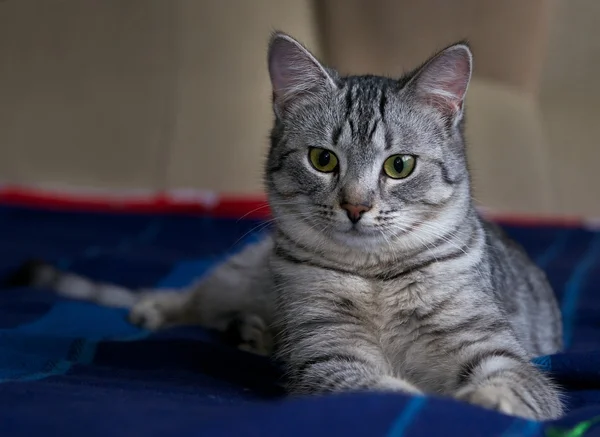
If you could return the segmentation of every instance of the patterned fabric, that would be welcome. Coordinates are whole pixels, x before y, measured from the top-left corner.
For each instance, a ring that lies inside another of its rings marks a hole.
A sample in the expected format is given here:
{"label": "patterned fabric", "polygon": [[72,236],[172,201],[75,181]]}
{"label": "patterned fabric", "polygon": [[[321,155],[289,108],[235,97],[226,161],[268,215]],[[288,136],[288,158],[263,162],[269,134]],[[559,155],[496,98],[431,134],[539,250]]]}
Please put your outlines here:
{"label": "patterned fabric", "polygon": [[[451,435],[468,436],[600,436],[600,298],[600,233],[576,228],[509,226],[505,227],[548,273],[561,301],[565,324],[566,353],[536,359],[536,363],[552,373],[567,390],[568,415],[559,421],[545,424],[520,420],[442,398],[363,394],[300,399],[283,398],[278,382],[278,370],[266,360],[230,348],[220,343],[217,335],[201,329],[174,329],[153,335],[133,327],[125,321],[126,312],[58,298],[51,293],[26,289],[3,289],[0,294],[0,433],[4,436],[63,435],[112,436],[152,436],[157,435],[198,436],[328,436],[332,435],[382,437]],[[0,207],[0,274],[4,276],[31,255],[58,262],[62,267],[103,280],[135,287],[184,285],[256,236],[261,227],[258,221],[158,215],[58,212],[12,207]]]}

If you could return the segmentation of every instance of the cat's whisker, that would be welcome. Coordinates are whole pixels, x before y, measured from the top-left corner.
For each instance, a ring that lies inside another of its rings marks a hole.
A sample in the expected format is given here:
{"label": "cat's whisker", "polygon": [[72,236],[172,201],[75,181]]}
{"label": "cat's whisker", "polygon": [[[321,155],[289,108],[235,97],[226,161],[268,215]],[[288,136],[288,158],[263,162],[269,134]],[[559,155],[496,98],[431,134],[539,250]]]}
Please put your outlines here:
{"label": "cat's whisker", "polygon": [[260,210],[270,207],[270,205],[269,204],[265,204],[249,211],[240,217],[238,218],[237,222],[241,221],[242,220],[251,214]]}
{"label": "cat's whisker", "polygon": [[301,213],[295,213],[283,214],[273,218],[262,221],[257,225],[252,228],[236,240],[232,246],[234,247],[242,241],[249,235],[255,232],[260,232],[269,225],[283,218],[305,218],[309,216],[308,213],[303,212]]}
{"label": "cat's whisker", "polygon": [[255,226],[241,236],[233,243],[232,247],[236,246],[241,242],[249,235],[255,232],[259,232],[261,231],[268,226],[271,222],[275,220],[276,219],[274,219],[264,222],[262,222],[259,224]]}
{"label": "cat's whisker", "polygon": [[[445,235],[439,232],[440,228],[428,223],[422,223],[423,227],[429,229],[430,235],[434,236],[434,238],[438,238],[444,241],[448,244],[457,249],[461,251],[466,255],[468,254],[467,250],[470,248],[464,248],[460,246],[454,241],[454,237],[458,236],[458,231]],[[475,268],[481,278],[483,274],[479,268]]]}

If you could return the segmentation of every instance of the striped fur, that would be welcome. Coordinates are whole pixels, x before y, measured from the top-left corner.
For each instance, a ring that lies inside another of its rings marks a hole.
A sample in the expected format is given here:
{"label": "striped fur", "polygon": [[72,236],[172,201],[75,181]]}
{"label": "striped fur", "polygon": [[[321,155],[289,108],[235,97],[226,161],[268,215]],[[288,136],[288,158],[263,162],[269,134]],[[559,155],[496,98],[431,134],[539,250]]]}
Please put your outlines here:
{"label": "striped fur", "polygon": [[[153,329],[172,324],[195,323],[223,330],[234,327],[246,349],[274,353],[286,364],[290,391],[303,394],[363,390],[419,392],[450,396],[513,415],[538,419],[556,418],[563,413],[559,393],[550,379],[529,363],[532,357],[561,350],[561,319],[554,296],[545,276],[518,246],[493,225],[480,218],[472,203],[463,134],[463,102],[471,73],[471,51],[463,42],[443,50],[422,66],[399,80],[370,76],[343,77],[321,65],[303,46],[285,34],[274,34],[269,49],[269,69],[272,81],[275,122],[264,176],[276,224],[273,235],[238,254],[182,294],[143,294],[136,300],[119,290],[123,303],[133,303],[131,321]],[[417,156],[415,171],[404,179],[392,179],[381,172],[384,160],[395,153]],[[331,173],[318,172],[308,161],[309,147],[327,148],[338,157],[339,167]],[[94,287],[71,275],[58,279],[56,270],[46,275],[63,294],[80,297]],[[354,224],[340,204],[368,205],[370,209]],[[108,304],[99,284],[87,298]],[[79,291],[66,290],[68,281]]]}

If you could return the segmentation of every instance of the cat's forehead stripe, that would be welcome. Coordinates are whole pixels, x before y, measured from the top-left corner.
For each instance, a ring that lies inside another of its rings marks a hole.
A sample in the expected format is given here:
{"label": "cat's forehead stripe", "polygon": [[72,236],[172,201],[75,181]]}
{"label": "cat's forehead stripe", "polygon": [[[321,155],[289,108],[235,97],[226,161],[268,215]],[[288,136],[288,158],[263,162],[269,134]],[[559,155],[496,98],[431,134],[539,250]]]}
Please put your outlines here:
{"label": "cat's forehead stripe", "polygon": [[[388,131],[385,126],[385,111],[387,103],[386,88],[385,82],[372,77],[349,77],[346,82],[345,93],[345,110],[342,124],[348,127],[349,135],[354,146],[360,145],[364,147],[373,148],[375,136],[378,129],[384,129],[385,149],[390,149],[391,143]],[[336,127],[334,131],[335,145],[339,140],[343,127]]]}

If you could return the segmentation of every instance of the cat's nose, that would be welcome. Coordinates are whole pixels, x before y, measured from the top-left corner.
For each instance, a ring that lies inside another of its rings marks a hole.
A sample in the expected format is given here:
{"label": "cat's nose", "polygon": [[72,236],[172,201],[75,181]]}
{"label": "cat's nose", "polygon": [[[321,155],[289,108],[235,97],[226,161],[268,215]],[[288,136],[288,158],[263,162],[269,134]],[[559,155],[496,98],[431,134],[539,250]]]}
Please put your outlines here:
{"label": "cat's nose", "polygon": [[360,220],[363,214],[371,209],[371,205],[365,204],[352,204],[347,202],[345,203],[341,203],[341,208],[347,211],[347,215],[351,222],[355,224]]}

